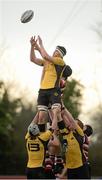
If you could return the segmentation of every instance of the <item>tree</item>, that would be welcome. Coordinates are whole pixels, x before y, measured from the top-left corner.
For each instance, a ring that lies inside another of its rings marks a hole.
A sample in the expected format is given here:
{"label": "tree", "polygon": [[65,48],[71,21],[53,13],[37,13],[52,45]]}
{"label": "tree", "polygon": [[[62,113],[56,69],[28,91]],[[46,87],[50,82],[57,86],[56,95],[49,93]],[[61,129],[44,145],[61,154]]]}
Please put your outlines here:
{"label": "tree", "polygon": [[14,143],[14,130],[15,118],[17,114],[16,109],[17,111],[17,109],[21,104],[21,103],[20,99],[18,99],[11,101],[10,100],[9,96],[8,91],[5,86],[3,82],[1,80],[0,85],[0,90],[1,94],[0,103],[0,159],[1,163],[0,168],[0,173],[3,169],[3,163],[4,165],[3,160],[4,162],[7,157],[8,157],[12,150],[12,146]]}
{"label": "tree", "polygon": [[19,98],[15,100],[11,101],[10,100],[9,96],[8,91],[5,86],[3,82],[0,82],[0,92],[2,92],[1,95],[2,93],[0,100],[0,134],[2,138],[3,136],[3,140],[7,138],[11,138],[10,134],[12,133],[14,124],[15,122],[15,117],[17,114],[16,109],[17,111],[17,107],[18,109],[20,105],[21,107],[21,102]]}
{"label": "tree", "polygon": [[[92,109],[93,114],[92,112],[91,115],[92,113],[91,118],[90,116],[92,127],[93,125],[94,133],[92,139],[92,143],[90,147],[90,149],[89,158],[91,163],[92,169],[92,175],[95,176],[99,177],[102,176],[102,150],[101,152],[102,146],[102,106],[101,91],[99,91],[98,87],[95,81],[95,87],[94,89],[96,90],[98,99],[99,101],[99,103],[95,109]],[[96,23],[96,24],[92,26],[92,31],[96,33],[99,44],[98,43],[99,47],[98,50],[101,50],[98,52],[101,52],[102,50],[102,45],[101,47],[102,39],[102,20],[100,20],[100,21]],[[98,72],[99,76],[100,76],[99,72],[99,68],[97,68],[97,63],[95,65],[95,72]],[[97,59],[97,62],[99,62],[100,68],[102,64],[102,61],[99,59]]]}
{"label": "tree", "polygon": [[63,97],[64,103],[66,107],[70,112],[73,116],[74,118],[78,117],[81,112],[81,108],[82,102],[81,103],[82,99],[82,91],[84,87],[83,86],[81,83],[74,79],[71,79],[71,80],[67,82],[66,87],[64,92],[64,96]]}
{"label": "tree", "polygon": [[[0,174],[20,174],[24,173],[25,169],[25,156],[25,149],[24,138],[27,127],[34,115],[34,110],[32,109],[32,105],[28,105],[27,107],[23,105],[22,100],[21,98],[15,98],[12,100],[10,99],[9,90],[10,89],[6,88],[4,82],[1,81],[0,84],[0,96],[1,94],[0,101]],[[26,122],[25,120],[26,118]]]}
{"label": "tree", "polygon": [[92,172],[93,176],[98,176],[96,177],[102,176],[102,165],[101,167],[102,161],[102,150],[101,152],[102,146],[102,111],[101,107],[100,110],[98,106],[93,112],[94,112],[91,118],[92,120],[92,121],[94,132],[92,139],[92,143],[90,147],[89,156],[90,161],[92,166]]}

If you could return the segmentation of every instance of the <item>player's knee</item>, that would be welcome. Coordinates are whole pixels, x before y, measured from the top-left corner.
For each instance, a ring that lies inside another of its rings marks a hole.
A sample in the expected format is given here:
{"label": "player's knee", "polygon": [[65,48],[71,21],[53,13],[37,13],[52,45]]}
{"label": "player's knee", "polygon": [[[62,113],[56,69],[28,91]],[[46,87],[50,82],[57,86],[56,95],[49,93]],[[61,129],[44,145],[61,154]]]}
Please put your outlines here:
{"label": "player's knee", "polygon": [[43,105],[38,105],[37,107],[39,112],[40,110],[43,114],[43,112],[47,112],[48,111],[48,107]]}
{"label": "player's knee", "polygon": [[61,105],[58,103],[54,103],[56,104],[53,104],[51,108],[54,114],[57,113],[57,114],[61,112]]}
{"label": "player's knee", "polygon": [[46,107],[42,107],[42,108],[38,110],[39,114],[39,116],[38,123],[41,124],[46,124],[48,120],[48,112]]}
{"label": "player's knee", "polygon": [[38,122],[41,123],[45,123],[45,122],[47,118],[46,117],[46,113],[47,115],[46,111],[39,111],[39,117]]}

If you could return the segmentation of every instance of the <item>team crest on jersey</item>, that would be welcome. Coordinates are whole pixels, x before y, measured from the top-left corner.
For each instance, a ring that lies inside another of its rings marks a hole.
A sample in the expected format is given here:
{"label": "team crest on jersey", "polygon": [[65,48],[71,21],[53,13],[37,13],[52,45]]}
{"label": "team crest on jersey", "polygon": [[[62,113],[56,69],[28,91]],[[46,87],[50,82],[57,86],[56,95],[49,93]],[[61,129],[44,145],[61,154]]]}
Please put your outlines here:
{"label": "team crest on jersey", "polygon": [[56,92],[55,91],[54,96],[58,96],[58,93]]}

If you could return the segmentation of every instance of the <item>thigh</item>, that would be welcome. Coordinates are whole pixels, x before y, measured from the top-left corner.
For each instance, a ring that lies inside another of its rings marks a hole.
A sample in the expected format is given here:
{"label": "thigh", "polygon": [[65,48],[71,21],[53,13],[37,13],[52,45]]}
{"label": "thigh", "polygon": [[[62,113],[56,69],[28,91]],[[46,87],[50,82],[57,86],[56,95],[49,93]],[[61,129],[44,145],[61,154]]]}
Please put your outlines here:
{"label": "thigh", "polygon": [[49,100],[51,104],[51,105],[59,103],[57,104],[61,104],[61,92],[58,88],[58,91],[57,89],[53,89],[50,94]]}
{"label": "thigh", "polygon": [[27,168],[27,179],[45,179],[45,177],[44,168],[40,167],[36,168]]}
{"label": "thigh", "polygon": [[45,179],[55,179],[55,176],[52,170],[48,171],[46,172],[45,170]]}
{"label": "thigh", "polygon": [[41,105],[48,106],[49,102],[48,96],[47,95],[47,91],[39,90],[38,99],[37,100],[38,106]]}
{"label": "thigh", "polygon": [[37,169],[36,174],[38,174],[38,179],[45,179],[45,173],[44,168],[40,167],[38,168]]}
{"label": "thigh", "polygon": [[28,179],[38,179],[38,176],[36,172],[35,168],[27,168],[26,172],[27,178]]}
{"label": "thigh", "polygon": [[89,179],[87,168],[83,165],[84,166],[78,167],[80,168],[68,169],[67,173],[68,177],[67,175],[68,179]]}
{"label": "thigh", "polygon": [[28,167],[26,170],[26,173],[27,179],[32,179],[33,178],[32,173]]}
{"label": "thigh", "polygon": [[76,173],[75,169],[68,169],[67,172],[67,178],[70,179],[78,179],[76,175]]}
{"label": "thigh", "polygon": [[84,165],[78,168],[77,170],[78,178],[81,179],[89,179],[89,172],[88,167],[85,163]]}

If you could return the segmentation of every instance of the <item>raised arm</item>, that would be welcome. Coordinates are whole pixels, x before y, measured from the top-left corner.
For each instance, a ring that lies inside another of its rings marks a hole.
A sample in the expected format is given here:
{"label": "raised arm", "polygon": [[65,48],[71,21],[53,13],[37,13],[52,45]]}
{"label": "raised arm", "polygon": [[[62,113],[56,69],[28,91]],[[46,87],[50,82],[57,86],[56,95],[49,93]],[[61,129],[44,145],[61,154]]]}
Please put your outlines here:
{"label": "raised arm", "polygon": [[36,57],[35,52],[35,50],[38,50],[40,53],[40,49],[38,45],[37,44],[37,40],[35,40],[35,36],[33,37],[31,37],[30,41],[31,45],[30,56],[30,61],[38,65],[42,66],[43,64],[43,60]]}
{"label": "raised arm", "polygon": [[84,136],[83,131],[73,117],[69,111],[65,108],[62,112],[62,114],[61,114],[66,125],[67,127],[68,125],[68,128],[72,130],[76,130],[77,132],[83,136],[83,134]]}
{"label": "raised arm", "polygon": [[40,36],[38,36],[38,40],[40,47],[40,53],[43,59],[44,58],[46,60],[47,60],[52,62],[53,60],[53,59],[47,52],[44,47],[42,40]]}
{"label": "raised arm", "polygon": [[61,111],[61,114],[66,126],[67,127],[72,130],[76,129],[76,124],[74,119],[70,112],[65,108]]}

